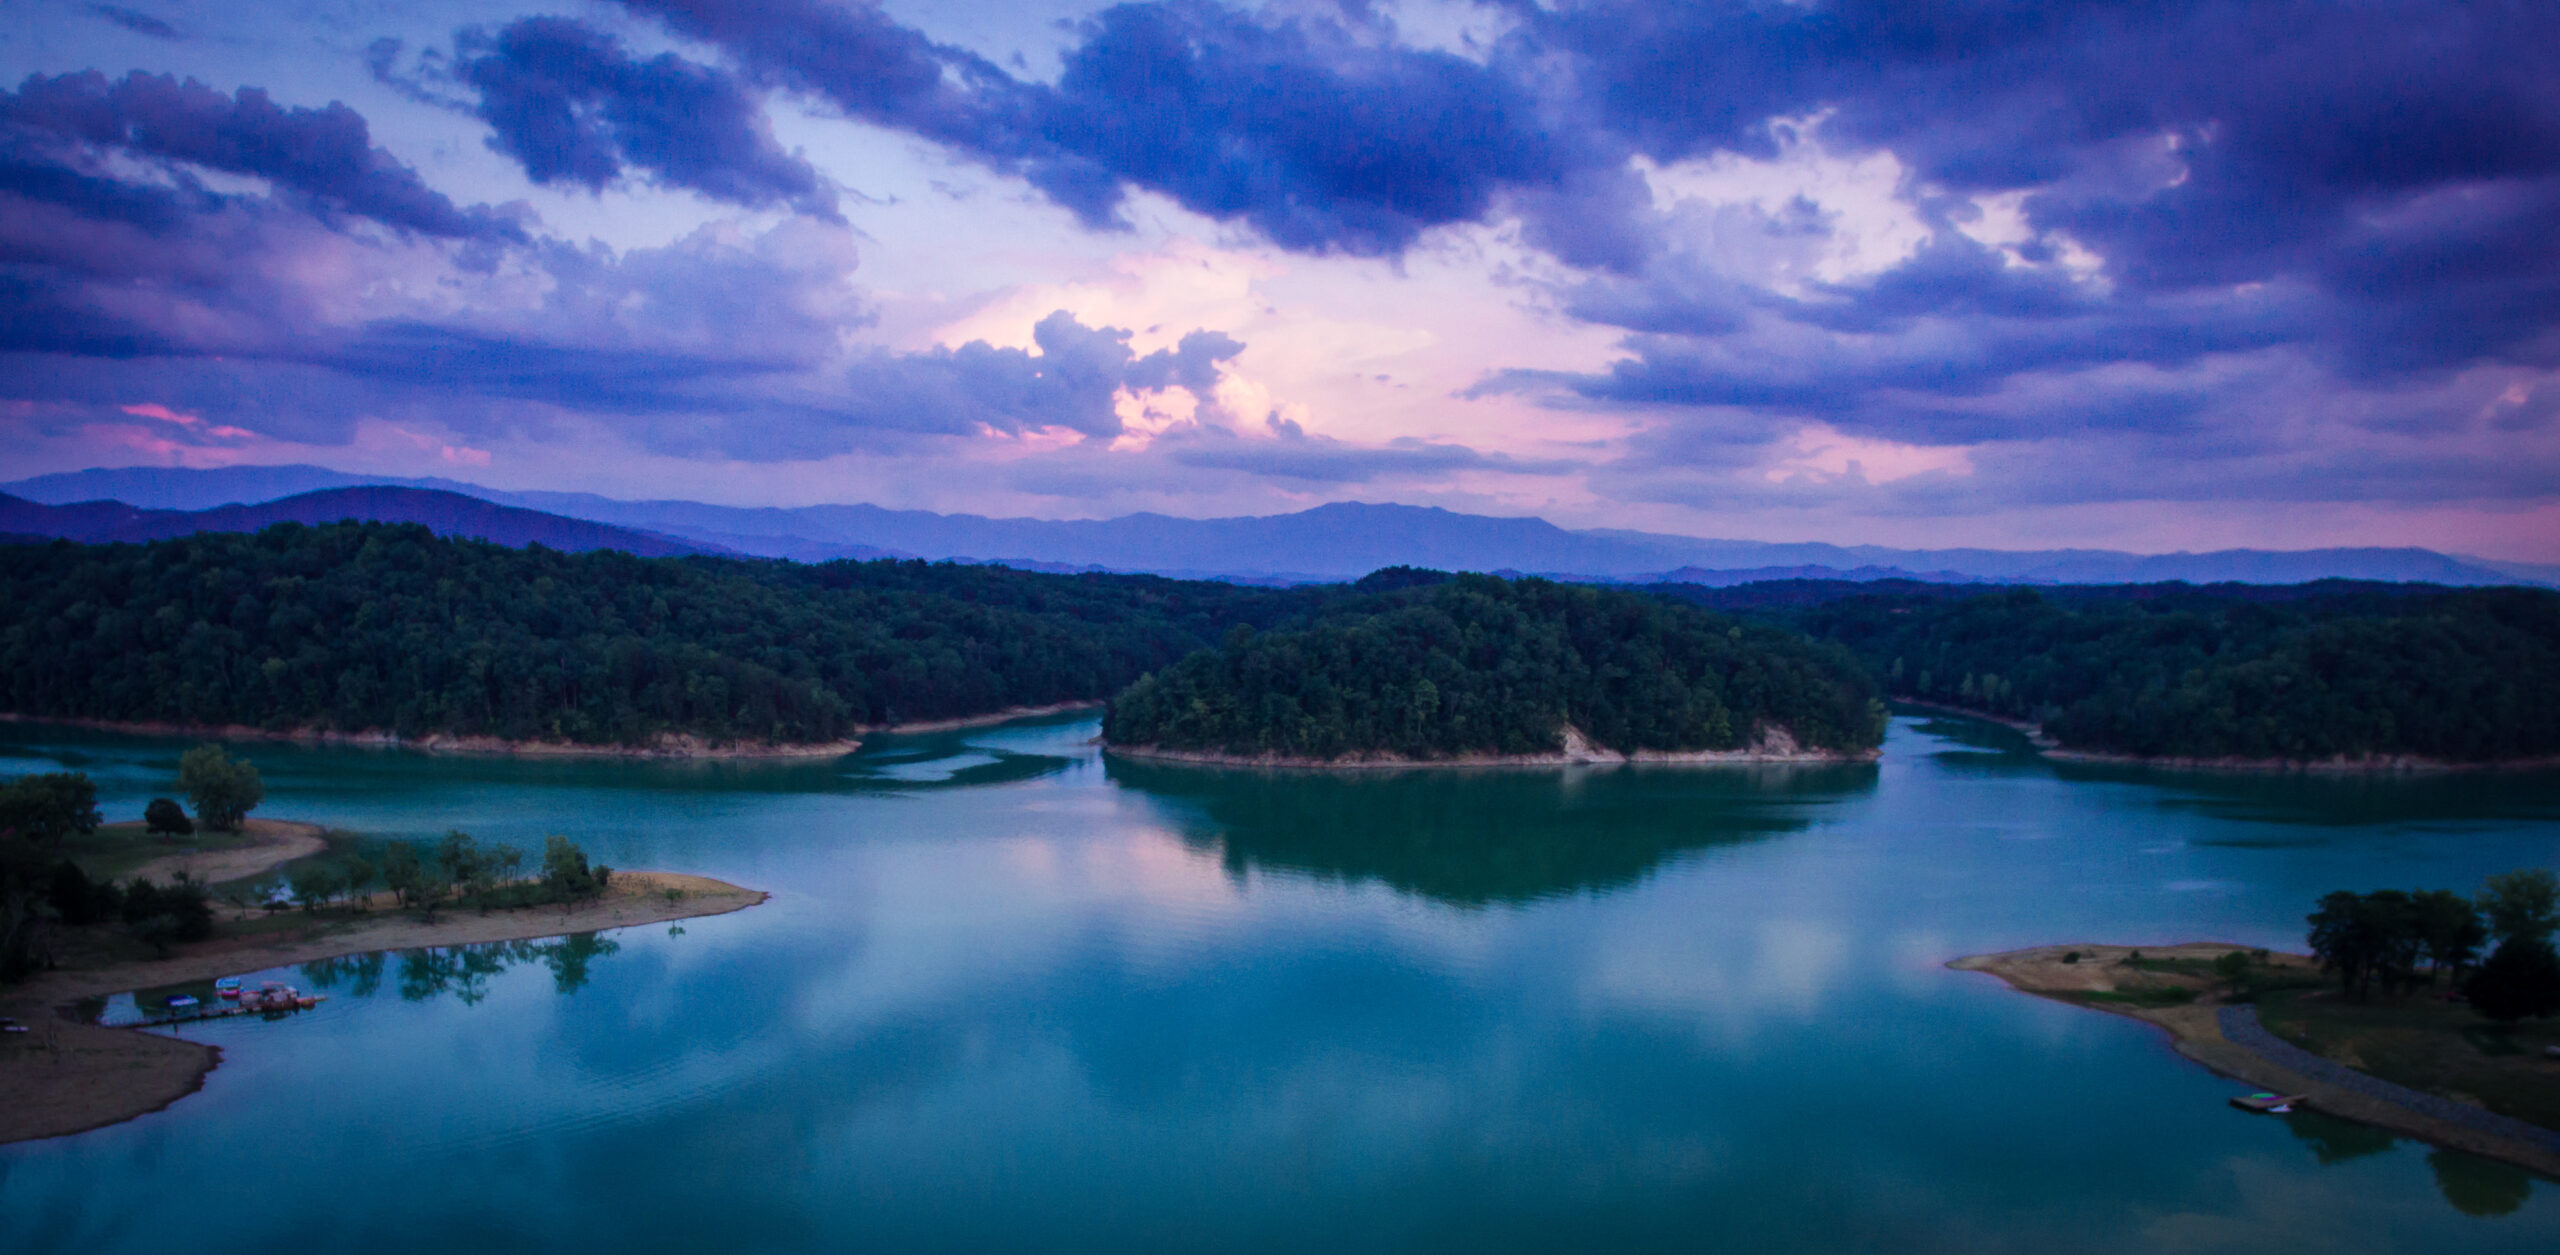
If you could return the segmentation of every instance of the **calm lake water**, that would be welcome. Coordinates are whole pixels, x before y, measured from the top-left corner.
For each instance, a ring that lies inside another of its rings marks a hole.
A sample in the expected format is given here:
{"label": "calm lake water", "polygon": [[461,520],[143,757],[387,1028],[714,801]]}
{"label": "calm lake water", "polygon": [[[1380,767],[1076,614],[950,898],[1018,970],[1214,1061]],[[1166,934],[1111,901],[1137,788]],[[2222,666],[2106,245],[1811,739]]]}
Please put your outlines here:
{"label": "calm lake water", "polygon": [[[2034,999],[1939,965],[1971,952],[2074,939],[2296,945],[2311,901],[2330,888],[2475,887],[2486,873],[2560,860],[2560,777],[2309,780],[2057,768],[2020,754],[1999,728],[1901,718],[1879,766],[1806,770],[1541,770],[1334,776],[1143,766],[1101,758],[1082,719],[879,742],[841,763],[778,765],[544,763],[254,745],[273,813],[401,838],[460,830],[533,849],[557,831],[615,866],[694,870],[775,892],[749,912],[549,944],[380,956],[281,972],[333,998],[286,1021],[189,1027],[227,1052],[203,1092],[158,1115],[77,1137],[0,1148],[0,1247],[10,1251],[801,1251],[890,1250],[2551,1251],[2560,1248],[2560,1185],[2319,1117],[2254,1118],[2224,1105],[2237,1088],[2182,1060],[2145,1025]],[[0,725],[0,773],[74,766],[100,778],[110,817],[128,817],[172,779],[179,744]]]}

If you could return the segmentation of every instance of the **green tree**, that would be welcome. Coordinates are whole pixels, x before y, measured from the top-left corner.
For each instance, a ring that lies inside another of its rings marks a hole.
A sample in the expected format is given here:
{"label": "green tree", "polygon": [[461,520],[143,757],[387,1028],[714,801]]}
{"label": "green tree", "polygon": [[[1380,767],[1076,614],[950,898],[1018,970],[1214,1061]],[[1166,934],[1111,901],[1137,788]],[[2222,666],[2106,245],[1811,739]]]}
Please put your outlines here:
{"label": "green tree", "polygon": [[50,937],[54,918],[49,902],[52,888],[48,853],[14,831],[0,829],[0,982],[18,980],[31,970],[51,965]]}
{"label": "green tree", "polygon": [[82,772],[56,772],[19,777],[0,787],[0,832],[11,831],[40,846],[53,847],[72,834],[93,832],[103,820],[96,806],[96,785]]}
{"label": "green tree", "polygon": [[195,825],[178,802],[169,798],[153,798],[145,808],[144,816],[148,832],[155,834],[190,835],[195,831]]}
{"label": "green tree", "polygon": [[2542,1018],[2560,1011],[2560,957],[2548,941],[2537,939],[2511,939],[2501,943],[2470,979],[2466,992],[2474,1008],[2492,1020],[2509,1023],[2528,1018]]}
{"label": "green tree", "polygon": [[394,894],[399,905],[431,915],[444,890],[443,882],[418,842],[393,842],[385,848],[381,874],[382,881]]}
{"label": "green tree", "polygon": [[2343,889],[2324,896],[2309,920],[2308,946],[2324,969],[2340,976],[2343,990],[2361,999],[2367,995],[2371,980],[2386,960],[2389,941],[2361,895]]}
{"label": "green tree", "polygon": [[492,851],[483,850],[471,836],[459,830],[450,830],[438,845],[437,860],[447,880],[466,896],[475,895],[486,889],[496,870]]}
{"label": "green tree", "polygon": [[2548,869],[2523,869],[2489,876],[2478,899],[2480,913],[2488,918],[2488,932],[2502,944],[2515,941],[2548,941],[2556,928],[2560,928],[2560,877]]}
{"label": "green tree", "polygon": [[296,900],[306,912],[313,911],[326,904],[345,889],[344,874],[332,863],[314,860],[305,863],[288,873],[288,883]]}
{"label": "green tree", "polygon": [[2445,973],[2458,987],[2464,971],[2479,954],[2488,937],[2474,904],[2451,890],[2436,889],[2413,894],[2413,906],[2421,939],[2431,968],[2430,977]]}
{"label": "green tree", "polygon": [[379,870],[376,864],[359,854],[350,853],[342,862],[342,875],[346,892],[361,905],[378,881]]}
{"label": "green tree", "polygon": [[2235,950],[2218,957],[2212,965],[2215,975],[2235,997],[2243,991],[2250,970],[2251,962],[2246,952]]}
{"label": "green tree", "polygon": [[208,939],[214,933],[210,891],[205,884],[182,872],[165,887],[139,877],[125,888],[120,914],[125,923],[132,928],[136,937],[152,945],[164,958],[171,943]]}
{"label": "green tree", "polygon": [[180,761],[180,788],[188,794],[202,826],[213,831],[238,832],[247,814],[264,799],[263,781],[253,764],[245,760],[232,760],[220,745],[207,743],[185,752]]}
{"label": "green tree", "polygon": [[546,838],[543,865],[543,884],[546,897],[557,902],[581,901],[601,895],[610,878],[610,868],[590,865],[583,851],[563,836],[551,835]]}

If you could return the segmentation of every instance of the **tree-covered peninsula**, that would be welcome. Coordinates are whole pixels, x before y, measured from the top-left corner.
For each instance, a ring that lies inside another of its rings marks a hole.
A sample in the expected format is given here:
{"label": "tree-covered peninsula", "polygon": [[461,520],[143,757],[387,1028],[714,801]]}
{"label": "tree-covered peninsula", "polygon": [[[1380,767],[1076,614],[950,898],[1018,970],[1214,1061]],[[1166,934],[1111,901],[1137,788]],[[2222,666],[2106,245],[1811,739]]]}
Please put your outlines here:
{"label": "tree-covered peninsula", "polygon": [[674,734],[720,743],[825,744],[872,725],[979,715],[1015,707],[1095,700],[1208,644],[1234,622],[1267,622],[1323,595],[1137,576],[1040,574],[999,567],[895,562],[790,563],[521,549],[436,536],[420,525],[344,523],[191,536],[146,544],[0,545],[0,711],[32,717],[633,746]]}
{"label": "tree-covered peninsula", "polygon": [[1598,749],[1622,754],[1744,751],[1789,746],[1848,755],[1877,746],[1885,720],[1872,681],[1846,653],[1778,627],[1737,621],[1635,592],[1469,575],[1397,590],[1392,585],[1428,576],[1390,571],[1362,582],[1373,595],[1340,603],[1301,625],[1270,632],[1233,628],[1221,644],[1141,680],[1112,700],[1104,736],[1115,745],[1248,758],[1322,762],[1371,759],[1428,760],[1559,755],[1572,731]]}
{"label": "tree-covered peninsula", "polygon": [[2339,583],[2280,590],[2235,586],[2017,590],[1954,599],[1944,593],[1860,595],[1784,612],[1787,619],[1854,652],[1897,695],[2033,722],[2067,749],[2149,758],[2291,761],[2421,758],[2461,764],[2560,756],[2560,592],[2526,588],[2448,589]]}

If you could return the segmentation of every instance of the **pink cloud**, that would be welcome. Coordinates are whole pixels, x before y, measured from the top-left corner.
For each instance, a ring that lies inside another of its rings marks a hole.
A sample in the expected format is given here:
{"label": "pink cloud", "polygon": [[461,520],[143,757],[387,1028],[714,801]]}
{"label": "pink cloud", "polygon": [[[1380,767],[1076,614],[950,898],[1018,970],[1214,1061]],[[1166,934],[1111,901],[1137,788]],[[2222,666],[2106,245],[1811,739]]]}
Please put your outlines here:
{"label": "pink cloud", "polygon": [[236,426],[224,425],[207,426],[200,416],[178,412],[158,403],[143,403],[118,407],[125,414],[171,423],[213,438],[224,439],[248,439],[256,437],[256,433]]}

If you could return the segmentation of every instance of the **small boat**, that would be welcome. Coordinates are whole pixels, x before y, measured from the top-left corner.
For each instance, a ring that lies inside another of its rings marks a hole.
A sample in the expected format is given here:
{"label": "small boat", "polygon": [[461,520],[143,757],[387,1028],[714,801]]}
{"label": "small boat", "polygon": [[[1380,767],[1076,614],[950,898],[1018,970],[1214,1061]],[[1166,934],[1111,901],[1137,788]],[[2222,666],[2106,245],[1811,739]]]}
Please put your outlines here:
{"label": "small boat", "polygon": [[183,1009],[190,1008],[200,1005],[200,1000],[193,995],[179,994],[169,996],[164,1000],[166,1006],[172,1009]]}
{"label": "small boat", "polygon": [[228,1000],[238,1000],[242,995],[242,983],[240,977],[222,977],[215,982],[215,989],[218,997]]}
{"label": "small boat", "polygon": [[2266,1114],[2289,1114],[2294,1104],[2303,1101],[2308,1095],[2283,1095],[2262,1091],[2243,1096],[2235,1096],[2230,1099],[2232,1105],[2248,1111]]}
{"label": "small boat", "polygon": [[9,1017],[0,1017],[0,1032],[11,1033],[25,1033],[30,1031],[28,1027]]}

